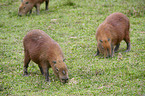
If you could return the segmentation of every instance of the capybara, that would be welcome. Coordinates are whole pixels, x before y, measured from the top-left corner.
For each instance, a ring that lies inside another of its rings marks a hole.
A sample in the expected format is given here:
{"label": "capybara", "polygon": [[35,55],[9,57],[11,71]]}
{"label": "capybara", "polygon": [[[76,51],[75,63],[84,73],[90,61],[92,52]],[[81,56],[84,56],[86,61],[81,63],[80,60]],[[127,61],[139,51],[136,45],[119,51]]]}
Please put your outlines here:
{"label": "capybara", "polygon": [[67,66],[64,61],[64,56],[60,47],[58,43],[56,42],[48,35],[43,31],[38,29],[36,29],[28,32],[26,36],[25,36],[23,40],[24,50],[24,73],[22,74],[27,75],[28,73],[27,71],[28,65],[30,61],[31,60],[37,64],[38,64],[39,68],[41,72],[45,77],[46,81],[49,81],[49,68],[52,68],[53,70],[55,75],[59,78],[62,83],[67,83],[68,81],[68,71]]}
{"label": "capybara", "polygon": [[[119,49],[120,43],[123,39],[125,41],[127,45],[127,49],[126,52],[130,51],[131,49],[130,39],[129,34],[130,23],[129,20],[124,14],[120,13],[114,13],[110,15],[109,15],[102,24],[101,23],[97,29],[96,34],[95,34],[98,45],[97,43],[97,53],[94,55],[96,56],[100,54],[101,53],[103,53],[105,58],[108,57],[113,57],[114,52],[115,52]],[[115,44],[116,46],[114,50],[114,48]]]}
{"label": "capybara", "polygon": [[44,9],[48,10],[49,0],[25,0],[21,0],[22,2],[19,8],[18,16],[19,15],[20,16],[25,15],[29,12],[30,15],[34,6],[36,9],[37,14],[41,13],[40,12],[40,5],[45,1],[46,5],[46,8]]}

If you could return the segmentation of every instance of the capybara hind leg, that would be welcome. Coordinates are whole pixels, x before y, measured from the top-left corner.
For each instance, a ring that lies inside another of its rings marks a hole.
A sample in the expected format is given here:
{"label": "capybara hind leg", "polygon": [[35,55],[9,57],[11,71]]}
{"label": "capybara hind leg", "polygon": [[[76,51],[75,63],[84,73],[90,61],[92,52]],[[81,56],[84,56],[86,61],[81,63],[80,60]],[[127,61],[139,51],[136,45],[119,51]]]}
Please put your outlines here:
{"label": "capybara hind leg", "polygon": [[42,65],[42,67],[44,74],[43,74],[45,77],[46,81],[49,81],[49,73],[47,65],[43,64],[45,65]]}
{"label": "capybara hind leg", "polygon": [[41,66],[42,65],[38,65],[42,75],[44,74],[43,70]]}
{"label": "capybara hind leg", "polygon": [[127,52],[131,50],[131,47],[129,35],[126,35],[126,38],[124,39],[127,45],[127,50],[124,52]]}
{"label": "capybara hind leg", "polygon": [[127,50],[124,52],[129,52],[131,49],[131,44],[129,43],[127,43]]}
{"label": "capybara hind leg", "polygon": [[24,55],[25,53],[24,60],[24,64],[23,68],[24,66],[23,75],[28,75],[27,69],[28,67],[28,65],[30,61],[31,60],[29,55],[27,51],[25,51]]}
{"label": "capybara hind leg", "polygon": [[114,50],[114,52],[117,52],[119,48],[120,44],[117,44]]}
{"label": "capybara hind leg", "polygon": [[45,1],[46,7],[45,9],[48,10],[49,2],[49,0],[47,0]]}
{"label": "capybara hind leg", "polygon": [[100,52],[99,51],[97,47],[97,53],[93,56],[98,56]]}

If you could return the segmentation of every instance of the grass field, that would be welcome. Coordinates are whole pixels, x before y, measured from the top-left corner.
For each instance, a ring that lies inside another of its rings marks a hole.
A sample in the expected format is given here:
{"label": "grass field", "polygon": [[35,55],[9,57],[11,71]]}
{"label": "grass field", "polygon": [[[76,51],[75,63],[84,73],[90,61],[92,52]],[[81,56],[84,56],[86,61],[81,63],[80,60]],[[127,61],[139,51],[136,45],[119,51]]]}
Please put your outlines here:
{"label": "grass field", "polygon": [[[63,96],[68,95],[73,96],[86,95],[118,95],[141,96],[145,95],[145,0],[50,0],[49,11],[45,11],[45,6],[44,2],[41,6],[40,15],[36,15],[35,8],[30,16],[18,17],[18,8],[20,4],[20,0],[0,0],[0,96],[10,95],[15,96],[45,96],[54,95]],[[51,82],[45,82],[45,77],[41,75],[38,67],[35,63],[31,62],[28,69],[29,75],[28,77],[23,76],[23,61],[24,57],[22,41],[27,32],[32,29],[40,29],[44,31],[52,38],[59,43],[62,49],[66,59],[66,63],[68,67],[69,73],[69,83],[65,84],[60,83],[60,82],[53,73],[51,68],[50,73]],[[125,14],[130,20],[131,26],[130,30],[131,44],[131,51],[126,53],[124,52],[126,49],[126,43],[122,40],[120,48],[113,58],[105,59],[101,56],[93,57],[96,52],[97,43],[95,39],[95,33],[97,28],[104,20],[108,15],[115,12],[121,12]],[[118,57],[119,52],[122,54],[122,58],[120,60]],[[96,76],[96,72],[98,73]]]}

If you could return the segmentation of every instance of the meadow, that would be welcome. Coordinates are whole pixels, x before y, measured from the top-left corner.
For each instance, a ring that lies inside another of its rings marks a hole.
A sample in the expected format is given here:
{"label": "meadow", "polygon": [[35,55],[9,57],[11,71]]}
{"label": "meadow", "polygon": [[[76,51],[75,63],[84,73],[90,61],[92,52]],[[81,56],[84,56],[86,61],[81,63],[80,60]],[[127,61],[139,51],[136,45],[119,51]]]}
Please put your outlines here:
{"label": "meadow", "polygon": [[[31,15],[19,17],[18,14],[18,9],[21,2],[20,0],[0,0],[0,96],[50,96],[48,95],[64,96],[71,95],[69,96],[92,95],[116,95],[141,96],[145,95],[145,0],[50,0],[49,11],[45,11],[45,3],[41,4],[40,15],[36,15],[35,7]],[[52,38],[59,43],[66,59],[65,62],[67,65],[69,72],[69,82],[63,85],[53,73],[52,69],[50,69],[50,78],[51,82],[45,82],[45,77],[41,75],[38,66],[34,62],[30,62],[28,69],[29,76],[23,76],[23,61],[24,57],[23,46],[22,42],[24,37],[28,31],[34,29],[38,29],[42,30],[48,34]],[[115,53],[113,58],[104,59],[103,56],[99,56],[93,57],[97,50],[97,43],[95,37],[96,30],[99,25],[104,21],[106,17],[115,12],[120,12],[126,15],[130,20],[131,27],[130,29],[131,47],[131,51],[126,53],[126,44],[123,40],[117,53]],[[118,54],[123,54],[120,59]]]}

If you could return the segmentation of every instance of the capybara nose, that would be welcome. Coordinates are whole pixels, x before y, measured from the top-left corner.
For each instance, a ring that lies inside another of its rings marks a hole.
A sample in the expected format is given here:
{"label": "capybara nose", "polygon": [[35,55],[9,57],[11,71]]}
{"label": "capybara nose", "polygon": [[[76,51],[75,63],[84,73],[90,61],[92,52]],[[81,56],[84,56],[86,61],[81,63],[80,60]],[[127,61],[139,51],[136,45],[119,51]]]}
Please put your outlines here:
{"label": "capybara nose", "polygon": [[63,83],[67,83],[68,82],[68,78],[63,78],[62,81]]}
{"label": "capybara nose", "polygon": [[21,17],[23,15],[19,14],[17,15]]}

